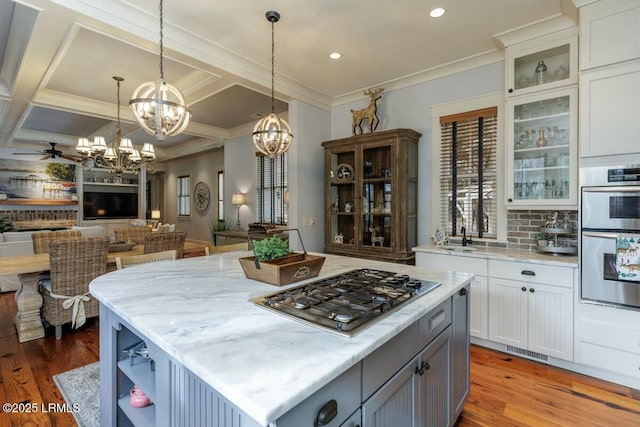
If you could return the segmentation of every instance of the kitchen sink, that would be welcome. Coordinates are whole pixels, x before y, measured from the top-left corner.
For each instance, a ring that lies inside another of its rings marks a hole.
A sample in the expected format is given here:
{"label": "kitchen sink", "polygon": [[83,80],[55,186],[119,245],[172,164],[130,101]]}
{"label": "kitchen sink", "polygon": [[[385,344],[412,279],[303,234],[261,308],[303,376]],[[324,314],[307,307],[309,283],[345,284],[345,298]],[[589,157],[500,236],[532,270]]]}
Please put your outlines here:
{"label": "kitchen sink", "polygon": [[447,250],[452,251],[471,252],[476,250],[477,249],[469,246],[455,245],[443,245],[445,246],[441,246],[441,248]]}

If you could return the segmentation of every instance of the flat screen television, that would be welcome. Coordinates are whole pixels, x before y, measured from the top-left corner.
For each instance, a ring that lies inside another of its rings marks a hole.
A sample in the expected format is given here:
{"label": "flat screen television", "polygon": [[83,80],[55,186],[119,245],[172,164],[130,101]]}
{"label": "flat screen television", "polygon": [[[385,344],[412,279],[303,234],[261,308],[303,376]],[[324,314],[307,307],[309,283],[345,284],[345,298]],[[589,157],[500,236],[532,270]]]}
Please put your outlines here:
{"label": "flat screen television", "polygon": [[84,219],[107,219],[134,218],[138,218],[138,199],[136,193],[116,192],[99,192],[85,191],[83,194],[83,203]]}

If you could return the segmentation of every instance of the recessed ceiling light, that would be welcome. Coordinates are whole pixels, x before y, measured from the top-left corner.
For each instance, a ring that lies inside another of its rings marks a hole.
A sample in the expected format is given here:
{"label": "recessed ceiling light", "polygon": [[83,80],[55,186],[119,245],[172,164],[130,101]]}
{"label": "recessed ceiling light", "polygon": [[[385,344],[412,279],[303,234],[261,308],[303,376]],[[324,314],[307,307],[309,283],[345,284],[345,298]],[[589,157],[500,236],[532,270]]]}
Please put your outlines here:
{"label": "recessed ceiling light", "polygon": [[430,11],[429,15],[434,18],[437,18],[443,16],[445,13],[445,9],[443,8],[434,8],[434,9]]}
{"label": "recessed ceiling light", "polygon": [[341,54],[337,52],[332,52],[334,53],[330,53],[329,57],[332,59],[336,60],[341,58],[342,55]]}

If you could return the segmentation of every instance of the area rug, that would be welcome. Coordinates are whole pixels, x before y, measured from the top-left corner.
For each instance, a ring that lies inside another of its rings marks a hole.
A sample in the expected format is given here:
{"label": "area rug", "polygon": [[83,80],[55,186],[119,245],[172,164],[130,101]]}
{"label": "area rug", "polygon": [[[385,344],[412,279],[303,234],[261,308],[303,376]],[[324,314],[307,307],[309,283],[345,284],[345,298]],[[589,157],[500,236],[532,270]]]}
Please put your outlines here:
{"label": "area rug", "polygon": [[100,386],[99,385],[99,362],[94,363],[53,376],[54,381],[60,390],[66,402],[71,408],[76,408],[72,405],[77,405],[78,410],[72,413],[79,427],[99,427]]}

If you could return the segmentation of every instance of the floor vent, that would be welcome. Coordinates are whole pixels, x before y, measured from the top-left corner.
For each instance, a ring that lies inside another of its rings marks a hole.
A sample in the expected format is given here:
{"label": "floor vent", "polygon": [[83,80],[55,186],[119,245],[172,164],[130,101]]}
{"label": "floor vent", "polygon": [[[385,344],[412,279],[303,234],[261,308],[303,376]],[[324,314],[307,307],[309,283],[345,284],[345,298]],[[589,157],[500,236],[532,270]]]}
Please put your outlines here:
{"label": "floor vent", "polygon": [[510,352],[519,354],[528,357],[540,360],[547,361],[548,361],[548,356],[543,354],[534,352],[516,347],[508,345],[507,344],[506,349],[506,350]]}

